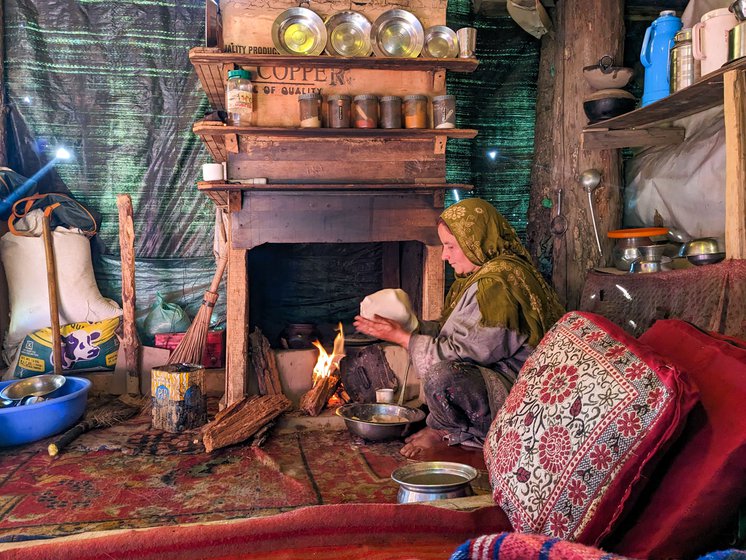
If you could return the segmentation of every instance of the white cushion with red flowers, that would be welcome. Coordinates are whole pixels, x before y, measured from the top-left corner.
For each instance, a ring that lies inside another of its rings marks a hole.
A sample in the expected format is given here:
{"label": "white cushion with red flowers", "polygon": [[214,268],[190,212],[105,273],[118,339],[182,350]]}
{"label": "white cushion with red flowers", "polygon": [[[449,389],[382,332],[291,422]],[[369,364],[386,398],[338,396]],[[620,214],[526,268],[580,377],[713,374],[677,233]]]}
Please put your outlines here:
{"label": "white cushion with red flowers", "polygon": [[633,490],[639,490],[643,471],[681,429],[686,415],[696,402],[696,391],[684,376],[647,347],[604,318],[590,313],[571,312],[565,315],[546,335],[522,368],[517,381],[491,426],[485,446],[485,456],[495,500],[507,514],[515,531],[538,533],[594,545],[609,531],[622,512]]}

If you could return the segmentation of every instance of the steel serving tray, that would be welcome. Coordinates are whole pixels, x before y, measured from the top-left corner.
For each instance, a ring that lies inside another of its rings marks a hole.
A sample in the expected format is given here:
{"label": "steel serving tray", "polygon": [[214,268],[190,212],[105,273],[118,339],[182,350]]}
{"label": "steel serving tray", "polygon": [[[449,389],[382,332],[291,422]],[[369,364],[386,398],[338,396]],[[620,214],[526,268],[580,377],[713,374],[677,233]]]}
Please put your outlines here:
{"label": "steel serving tray", "polygon": [[371,41],[373,50],[376,56],[387,57],[416,58],[421,53],[424,43],[424,30],[422,24],[414,14],[405,10],[393,9],[385,12],[378,17],[371,28]]}

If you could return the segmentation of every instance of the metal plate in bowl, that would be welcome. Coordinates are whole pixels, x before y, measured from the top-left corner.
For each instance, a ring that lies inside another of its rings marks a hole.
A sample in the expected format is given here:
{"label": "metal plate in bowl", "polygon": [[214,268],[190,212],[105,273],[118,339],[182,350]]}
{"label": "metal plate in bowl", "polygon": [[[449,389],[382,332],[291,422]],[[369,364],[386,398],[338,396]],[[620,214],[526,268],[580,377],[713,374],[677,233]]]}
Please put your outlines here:
{"label": "metal plate in bowl", "polygon": [[423,51],[423,56],[435,58],[454,58],[458,56],[459,50],[457,35],[453,30],[445,26],[432,26],[426,30],[425,35]]}
{"label": "metal plate in bowl", "polygon": [[333,15],[327,19],[325,23],[328,37],[325,50],[327,54],[334,56],[353,57],[369,57],[372,51],[371,42],[371,23],[363,14],[353,11],[344,11]]}
{"label": "metal plate in bowl", "polygon": [[320,55],[325,48],[327,40],[327,30],[321,18],[314,12],[305,8],[298,7],[285,10],[275,20],[272,27],[272,38],[274,46],[283,54],[294,55]]}
{"label": "metal plate in bowl", "polygon": [[12,400],[19,400],[29,396],[44,396],[50,394],[64,385],[67,379],[62,375],[54,374],[45,374],[19,380],[8,385],[0,392],[0,397]]}
{"label": "metal plate in bowl", "polygon": [[371,41],[373,50],[376,56],[387,57],[416,58],[421,53],[424,43],[424,30],[421,23],[414,14],[405,10],[393,9],[385,12],[378,17],[371,28]]}

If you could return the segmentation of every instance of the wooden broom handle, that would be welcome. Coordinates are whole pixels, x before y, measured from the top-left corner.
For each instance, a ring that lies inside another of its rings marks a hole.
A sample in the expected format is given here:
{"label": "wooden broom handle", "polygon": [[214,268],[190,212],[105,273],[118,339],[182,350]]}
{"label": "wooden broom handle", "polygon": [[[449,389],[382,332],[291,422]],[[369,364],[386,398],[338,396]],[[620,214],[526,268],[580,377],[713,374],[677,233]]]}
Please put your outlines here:
{"label": "wooden broom handle", "polygon": [[210,286],[208,291],[216,293],[218,289],[228,261],[227,257],[221,256],[218,262],[216,272],[213,278]]}
{"label": "wooden broom handle", "polygon": [[54,366],[54,374],[63,374],[62,361],[62,342],[60,330],[58,299],[56,266],[54,252],[53,240],[50,223],[50,216],[44,212],[42,223],[42,235],[45,249],[49,302],[51,327],[52,335],[52,346]]}

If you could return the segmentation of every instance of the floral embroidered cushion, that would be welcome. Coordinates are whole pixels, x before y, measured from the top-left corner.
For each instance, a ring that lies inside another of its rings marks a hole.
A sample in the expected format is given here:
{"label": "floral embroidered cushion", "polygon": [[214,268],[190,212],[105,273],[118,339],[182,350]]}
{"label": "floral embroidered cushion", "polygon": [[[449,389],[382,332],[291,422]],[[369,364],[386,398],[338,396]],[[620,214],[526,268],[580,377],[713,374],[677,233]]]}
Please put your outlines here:
{"label": "floral embroidered cushion", "polygon": [[515,531],[538,533],[594,545],[606,534],[622,512],[633,491],[638,491],[644,469],[680,430],[686,415],[696,402],[696,391],[683,374],[608,320],[590,313],[572,312],[565,315],[546,335],[525,364],[505,403],[492,424],[485,446],[485,456],[495,501],[506,512]]}

